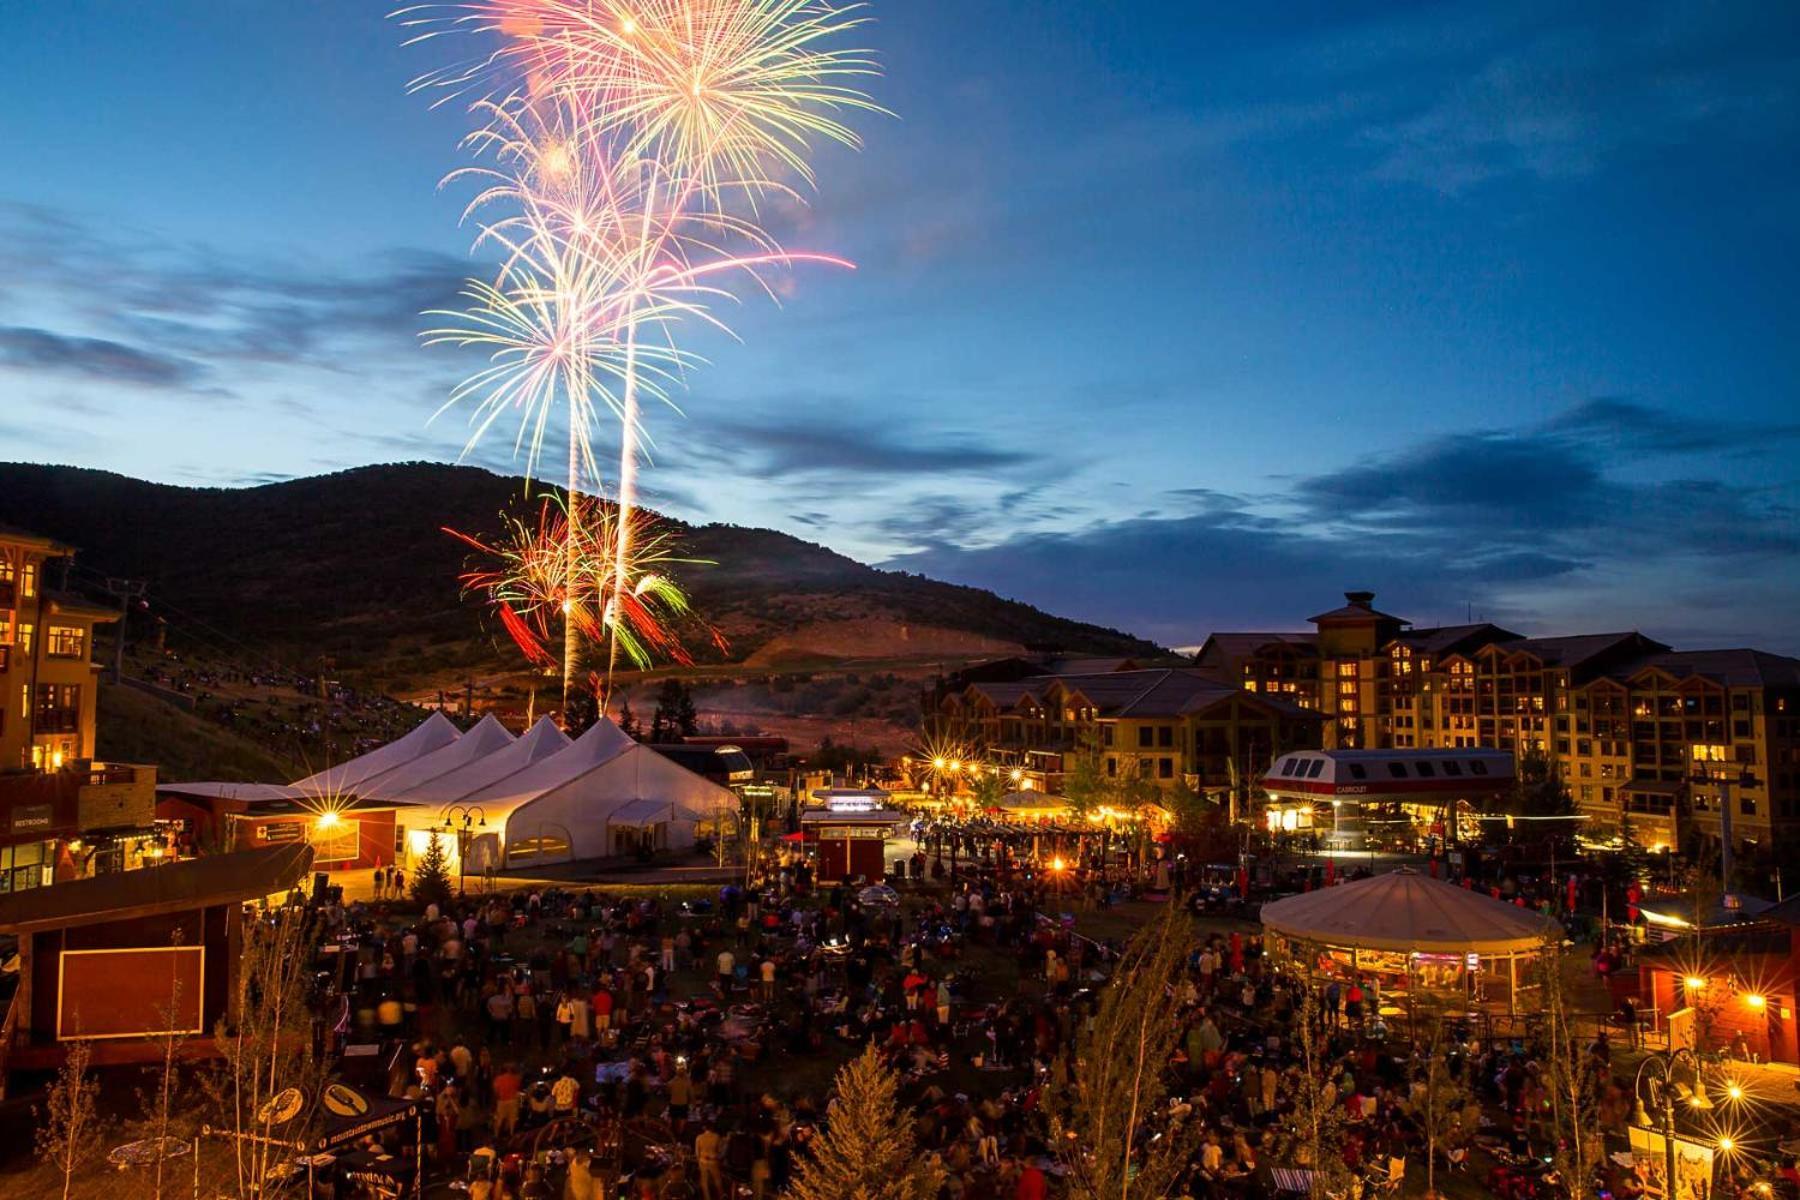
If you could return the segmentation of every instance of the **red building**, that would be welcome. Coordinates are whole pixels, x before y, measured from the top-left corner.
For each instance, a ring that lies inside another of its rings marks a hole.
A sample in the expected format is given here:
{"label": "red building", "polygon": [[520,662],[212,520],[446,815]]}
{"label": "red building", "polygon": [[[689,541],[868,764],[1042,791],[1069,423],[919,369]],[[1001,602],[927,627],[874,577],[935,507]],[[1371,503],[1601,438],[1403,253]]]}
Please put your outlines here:
{"label": "red building", "polygon": [[1699,1050],[1721,1049],[1735,1057],[1751,1056],[1761,1061],[1800,1066],[1800,1040],[1796,1031],[1796,1012],[1800,1002],[1800,900],[1799,896],[1738,924],[1710,928],[1647,948],[1639,958],[1640,1012],[1653,1012],[1659,1028],[1668,1029],[1671,1014],[1692,1010],[1676,1024],[1691,1023]]}
{"label": "red building", "polygon": [[246,902],[286,892],[305,877],[312,863],[310,847],[298,845],[200,858],[147,869],[121,872],[0,896],[0,931],[18,935],[20,967],[0,1043],[0,1076],[15,1071],[55,1069],[61,1062],[65,1043],[78,1037],[93,1040],[96,1066],[151,1061],[162,1051],[149,1038],[166,1029],[172,1013],[178,1032],[192,1036],[187,1053],[210,1054],[210,1036],[218,1020],[230,1018],[240,954],[240,923]]}

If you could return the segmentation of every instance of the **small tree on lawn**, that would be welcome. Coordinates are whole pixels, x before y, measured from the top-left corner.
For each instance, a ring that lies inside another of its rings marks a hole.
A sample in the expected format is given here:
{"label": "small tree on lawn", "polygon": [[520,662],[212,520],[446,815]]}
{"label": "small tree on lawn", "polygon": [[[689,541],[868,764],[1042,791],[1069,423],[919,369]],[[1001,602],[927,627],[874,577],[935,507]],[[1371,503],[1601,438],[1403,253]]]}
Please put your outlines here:
{"label": "small tree on lawn", "polygon": [[100,1088],[98,1081],[88,1075],[92,1048],[90,1042],[84,1039],[69,1042],[63,1065],[47,1093],[42,1108],[34,1110],[40,1121],[36,1134],[37,1155],[62,1177],[62,1197],[66,1200],[71,1196],[75,1176],[97,1156],[100,1144],[96,1102]]}
{"label": "small tree on lawn", "polygon": [[[160,1199],[164,1194],[165,1174],[173,1145],[187,1142],[194,1132],[195,1122],[190,1108],[179,1103],[182,1088],[178,1061],[181,1049],[189,1037],[178,1029],[183,1023],[183,987],[177,968],[171,965],[167,1003],[156,1006],[165,1029],[149,1039],[158,1055],[155,1091],[138,1090],[139,1117],[128,1124],[132,1139],[152,1142],[155,1147],[152,1195]],[[178,929],[171,940],[178,948],[184,939]],[[172,965],[180,961],[179,955],[172,956]]]}
{"label": "small tree on lawn", "polygon": [[1123,953],[1099,999],[1094,1018],[1076,1042],[1072,1055],[1059,1062],[1049,1101],[1051,1135],[1067,1167],[1067,1194],[1081,1200],[1158,1200],[1169,1195],[1188,1162],[1200,1129],[1198,1122],[1166,1128],[1167,1070],[1183,1030],[1172,994],[1192,939],[1191,923],[1181,908],[1168,904],[1161,919],[1139,931]]}
{"label": "small tree on lawn", "polygon": [[1310,1195],[1315,1198],[1344,1194],[1352,1180],[1343,1152],[1345,1116],[1322,1049],[1328,1035],[1323,1028],[1316,989],[1302,981],[1298,1028],[1302,1051],[1302,1073],[1298,1081],[1296,1104],[1290,1117],[1292,1132],[1311,1170]]}
{"label": "small tree on lawn", "polygon": [[437,904],[441,909],[448,906],[452,891],[446,853],[438,830],[432,829],[426,851],[414,872],[410,891],[413,899],[421,905]]}
{"label": "small tree on lawn", "polygon": [[1463,1077],[1451,1069],[1450,1058],[1453,1046],[1443,1014],[1426,1013],[1431,1033],[1422,1061],[1416,1064],[1407,1111],[1424,1136],[1428,1195],[1436,1195],[1435,1172],[1438,1155],[1463,1143],[1468,1133],[1462,1126],[1463,1114],[1472,1094]]}
{"label": "small tree on lawn", "polygon": [[836,1076],[836,1098],[829,1109],[824,1131],[797,1164],[797,1173],[787,1193],[790,1200],[935,1200],[945,1173],[919,1156],[911,1121],[904,1117],[897,1104],[898,1075],[883,1064],[872,1043],[858,1058],[845,1065]]}

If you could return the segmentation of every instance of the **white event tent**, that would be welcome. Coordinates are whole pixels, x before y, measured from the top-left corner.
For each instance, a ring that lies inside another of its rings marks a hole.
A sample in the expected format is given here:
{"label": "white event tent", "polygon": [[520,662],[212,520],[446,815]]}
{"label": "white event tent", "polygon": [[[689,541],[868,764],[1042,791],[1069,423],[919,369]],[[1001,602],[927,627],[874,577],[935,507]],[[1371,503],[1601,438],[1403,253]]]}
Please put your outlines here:
{"label": "white event tent", "polygon": [[455,769],[412,784],[393,797],[436,812],[441,823],[444,808],[522,771],[572,744],[550,717],[542,717],[526,732],[503,747],[489,752]]}
{"label": "white event tent", "polygon": [[511,745],[517,739],[490,713],[452,742],[400,765],[358,785],[357,792],[362,798],[405,799],[409,790],[470,765]]}
{"label": "white event tent", "polygon": [[158,791],[201,797],[242,798],[253,805],[307,803],[322,796],[353,802],[356,808],[398,808],[397,831],[414,858],[428,847],[433,831],[458,833],[445,848],[450,854],[467,853],[466,870],[479,871],[490,865],[515,867],[693,846],[697,824],[737,811],[735,794],[631,739],[604,717],[578,739],[570,740],[547,717],[516,738],[490,715],[463,734],[439,712],[393,742],[285,786],[226,783],[171,785]]}
{"label": "white event tent", "polygon": [[419,758],[456,742],[462,734],[442,712],[435,712],[419,725],[395,741],[296,781],[291,785],[294,789],[309,796],[335,796],[357,794],[386,774]]}
{"label": "white event tent", "polygon": [[603,716],[594,726],[561,750],[456,801],[474,812],[489,832],[472,843],[470,868],[479,869],[503,857],[508,867],[633,853],[641,849],[683,848],[693,845],[696,825],[737,809],[735,795],[631,739]]}

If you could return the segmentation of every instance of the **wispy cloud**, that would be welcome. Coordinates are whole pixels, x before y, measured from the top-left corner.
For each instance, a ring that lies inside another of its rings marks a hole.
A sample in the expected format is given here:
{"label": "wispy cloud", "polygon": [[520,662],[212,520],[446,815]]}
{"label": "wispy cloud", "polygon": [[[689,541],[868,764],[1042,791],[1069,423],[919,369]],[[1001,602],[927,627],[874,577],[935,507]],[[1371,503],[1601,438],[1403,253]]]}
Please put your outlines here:
{"label": "wispy cloud", "polygon": [[73,336],[33,327],[0,326],[0,367],[78,377],[99,381],[141,385],[157,388],[183,387],[204,380],[208,370],[198,363],[105,338]]}

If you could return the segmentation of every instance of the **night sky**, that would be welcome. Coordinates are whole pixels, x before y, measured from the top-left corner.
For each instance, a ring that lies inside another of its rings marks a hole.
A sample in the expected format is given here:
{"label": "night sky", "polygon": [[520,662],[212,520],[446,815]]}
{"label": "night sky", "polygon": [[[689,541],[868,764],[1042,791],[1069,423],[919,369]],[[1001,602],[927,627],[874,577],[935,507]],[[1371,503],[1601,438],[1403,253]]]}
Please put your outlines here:
{"label": "night sky", "polygon": [[[707,358],[674,412],[653,413],[652,501],[686,519],[774,526],[867,560],[969,583],[1181,645],[1215,628],[1291,628],[1353,586],[1420,624],[1479,616],[1540,633],[1638,628],[1683,647],[1745,645],[1798,653],[1800,368],[1800,6],[1785,4],[1206,4],[1119,0],[880,0],[865,38],[887,67],[874,91],[897,119],[863,119],[864,152],[821,151],[813,207],[775,214],[790,246],[847,255],[859,270],[800,269],[778,306],[752,295],[729,318],[742,339],[695,338]],[[470,117],[405,91],[407,79],[452,57],[444,43],[406,48],[384,5],[347,0],[66,0],[8,6],[0,80],[0,458],[73,463],[183,484],[247,485],[374,462],[457,458],[466,430],[459,412],[426,423],[468,361],[417,345],[422,310],[449,302],[469,269],[462,188],[438,189]],[[468,460],[512,471],[510,439],[495,437]]]}

